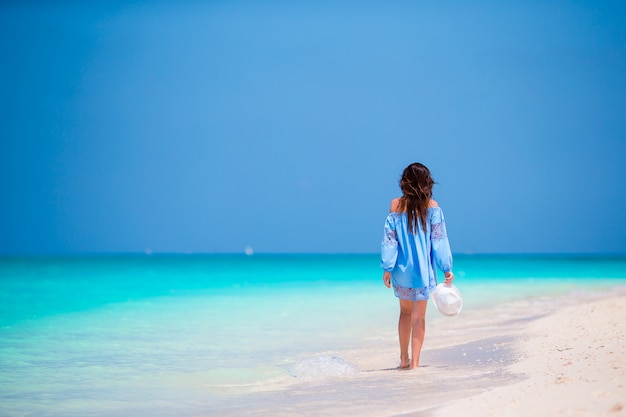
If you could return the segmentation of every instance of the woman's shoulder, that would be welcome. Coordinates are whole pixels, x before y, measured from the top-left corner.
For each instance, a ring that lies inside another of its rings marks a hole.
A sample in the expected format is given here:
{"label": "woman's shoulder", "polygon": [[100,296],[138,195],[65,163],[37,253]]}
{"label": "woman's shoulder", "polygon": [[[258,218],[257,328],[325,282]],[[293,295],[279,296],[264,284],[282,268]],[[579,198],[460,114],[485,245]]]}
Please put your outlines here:
{"label": "woman's shoulder", "polygon": [[390,206],[390,211],[391,213],[401,211],[399,210],[400,202],[400,198],[395,198],[391,201]]}
{"label": "woman's shoulder", "polygon": [[[400,198],[395,198],[391,201],[390,206],[390,212],[397,212],[401,211],[400,208]],[[432,199],[430,200],[429,201],[429,208],[439,208],[438,202]]]}
{"label": "woman's shoulder", "polygon": [[442,221],[443,217],[443,213],[440,207],[436,201],[434,200],[430,200],[429,207],[428,211],[431,223],[438,223]]}

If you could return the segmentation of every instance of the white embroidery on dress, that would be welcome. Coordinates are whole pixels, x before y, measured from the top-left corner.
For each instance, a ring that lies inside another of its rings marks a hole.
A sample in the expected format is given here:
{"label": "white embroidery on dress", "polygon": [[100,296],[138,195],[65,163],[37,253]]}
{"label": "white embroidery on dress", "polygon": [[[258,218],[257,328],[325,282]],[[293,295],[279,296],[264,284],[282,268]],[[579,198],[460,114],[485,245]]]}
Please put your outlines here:
{"label": "white embroidery on dress", "polygon": [[396,296],[402,299],[414,301],[421,300],[427,300],[432,292],[435,288],[437,284],[436,278],[434,276],[430,276],[428,286],[424,287],[413,288],[409,287],[404,287],[399,285],[394,282],[393,285],[394,292]]}
{"label": "white embroidery on dress", "polygon": [[411,288],[394,285],[393,287],[395,293],[399,298],[407,300],[414,300],[412,301],[419,300],[428,299],[429,292],[427,287],[423,288]]}
{"label": "white embroidery on dress", "polygon": [[396,237],[396,232],[393,230],[388,230],[384,235],[383,241],[383,245],[396,246],[397,246],[398,243]]}
{"label": "white embroidery on dress", "polygon": [[443,239],[447,237],[447,233],[444,222],[433,224],[431,226],[431,240],[439,240]]}

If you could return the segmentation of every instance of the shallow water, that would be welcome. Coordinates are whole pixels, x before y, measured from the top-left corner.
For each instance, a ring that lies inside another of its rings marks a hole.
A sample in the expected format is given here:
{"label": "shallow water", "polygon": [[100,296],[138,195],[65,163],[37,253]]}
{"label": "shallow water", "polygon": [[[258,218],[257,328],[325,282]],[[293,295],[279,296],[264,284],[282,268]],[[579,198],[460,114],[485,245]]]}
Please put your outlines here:
{"label": "shallow water", "polygon": [[82,416],[127,415],[139,416],[332,415],[394,415],[413,413],[442,403],[450,395],[467,395],[498,383],[507,383],[521,376],[508,374],[503,366],[517,359],[508,331],[535,317],[548,314],[560,305],[624,289],[626,282],[626,258],[510,257],[462,256],[455,258],[456,284],[465,298],[462,314],[452,318],[441,316],[429,305],[427,336],[420,370],[412,372],[397,371],[397,299],[382,284],[377,255],[274,255],[258,256],[218,255],[212,256],[139,256],[56,258],[0,258],[0,416]]}

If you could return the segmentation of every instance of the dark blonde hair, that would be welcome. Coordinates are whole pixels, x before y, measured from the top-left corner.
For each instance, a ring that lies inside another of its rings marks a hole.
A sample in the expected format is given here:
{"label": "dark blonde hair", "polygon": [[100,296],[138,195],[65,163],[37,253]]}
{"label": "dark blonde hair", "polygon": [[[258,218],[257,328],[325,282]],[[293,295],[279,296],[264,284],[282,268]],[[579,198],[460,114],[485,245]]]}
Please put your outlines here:
{"label": "dark blonde hair", "polygon": [[399,200],[398,211],[407,213],[409,228],[415,233],[418,227],[418,218],[421,223],[423,229],[426,233],[426,223],[430,201],[432,197],[432,188],[435,183],[431,176],[428,168],[420,163],[412,163],[404,169],[400,182],[400,187],[402,191],[403,195]]}

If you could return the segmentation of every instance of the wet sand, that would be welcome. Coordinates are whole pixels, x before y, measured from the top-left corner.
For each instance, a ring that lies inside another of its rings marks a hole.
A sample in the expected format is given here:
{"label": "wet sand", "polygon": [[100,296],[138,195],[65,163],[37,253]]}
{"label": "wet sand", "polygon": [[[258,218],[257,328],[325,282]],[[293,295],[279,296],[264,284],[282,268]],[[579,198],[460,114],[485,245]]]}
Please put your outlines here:
{"label": "wet sand", "polygon": [[427,327],[427,337],[420,368],[411,371],[397,370],[398,352],[395,332],[390,331],[375,348],[320,353],[315,362],[315,373],[309,375],[295,372],[292,378],[249,394],[250,408],[241,403],[241,398],[219,411],[222,416],[249,415],[383,416],[406,417],[561,416],[597,416],[624,417],[626,402],[626,327],[623,322],[626,312],[626,296],[623,289],[611,292],[551,297],[543,296],[497,305],[490,309],[469,310],[456,317],[443,317],[431,311]]}

